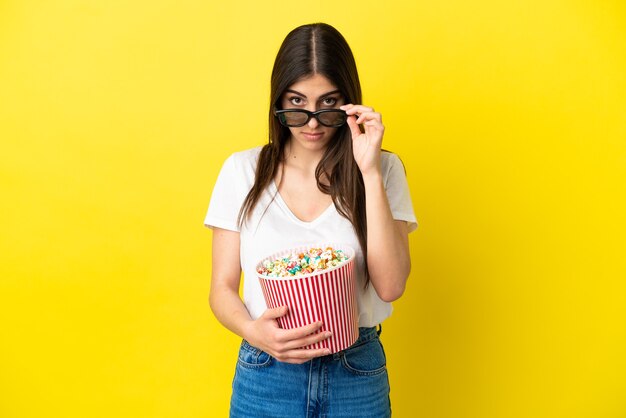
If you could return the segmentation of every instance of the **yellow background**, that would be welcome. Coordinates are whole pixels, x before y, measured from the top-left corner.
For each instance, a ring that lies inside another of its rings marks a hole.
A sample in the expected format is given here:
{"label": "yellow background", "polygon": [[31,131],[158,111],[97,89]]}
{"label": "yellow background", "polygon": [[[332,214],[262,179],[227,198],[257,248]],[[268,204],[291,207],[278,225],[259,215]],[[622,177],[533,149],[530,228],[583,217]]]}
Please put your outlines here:
{"label": "yellow background", "polygon": [[413,266],[408,289],[383,331],[391,379],[394,416],[434,418],[624,418],[626,412],[626,4],[622,0],[410,1],[397,2],[281,1],[276,2],[7,0],[0,2],[0,417],[91,417],[186,418],[226,416],[239,338],[220,327],[208,308],[211,233],[201,225],[218,170],[228,154],[266,142],[270,68],[283,36],[297,25],[321,20],[337,26],[351,44],[359,66],[366,103],[381,111],[387,128],[384,145],[404,158],[420,228],[410,237]]}

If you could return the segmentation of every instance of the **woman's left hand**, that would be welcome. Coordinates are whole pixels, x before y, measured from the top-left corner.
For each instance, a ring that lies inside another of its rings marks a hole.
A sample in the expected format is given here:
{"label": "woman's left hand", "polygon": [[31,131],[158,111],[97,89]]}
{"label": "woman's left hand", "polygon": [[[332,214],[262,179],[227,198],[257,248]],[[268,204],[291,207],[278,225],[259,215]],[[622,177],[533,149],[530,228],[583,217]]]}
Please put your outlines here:
{"label": "woman's left hand", "polygon": [[[354,158],[362,174],[365,175],[376,172],[380,172],[380,157],[382,141],[384,130],[381,114],[374,111],[374,109],[366,106],[360,105],[347,104],[339,107],[349,115],[347,122],[351,132],[353,143],[353,152]],[[363,125],[365,132],[361,132],[359,125]]]}

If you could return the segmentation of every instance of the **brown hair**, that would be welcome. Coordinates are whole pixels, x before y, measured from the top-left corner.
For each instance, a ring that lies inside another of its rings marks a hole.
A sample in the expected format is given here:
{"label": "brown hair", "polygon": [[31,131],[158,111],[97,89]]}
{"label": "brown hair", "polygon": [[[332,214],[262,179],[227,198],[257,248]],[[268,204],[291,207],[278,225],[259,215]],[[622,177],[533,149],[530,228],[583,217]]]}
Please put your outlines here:
{"label": "brown hair", "polygon": [[[355,61],[350,48],[343,36],[332,26],[322,23],[315,23],[301,26],[291,31],[284,40],[277,54],[272,72],[269,117],[269,143],[263,146],[259,156],[254,184],[243,202],[238,219],[240,227],[250,214],[258,202],[263,192],[276,176],[281,162],[284,157],[285,146],[290,136],[289,129],[280,124],[272,111],[280,107],[280,100],[286,89],[301,79],[317,74],[323,75],[338,88],[346,103],[360,104],[362,100],[361,89]],[[318,165],[315,174],[319,190],[326,194],[330,194],[337,211],[352,223],[365,258],[367,261],[367,231],[365,207],[365,191],[362,176],[353,156],[351,134],[348,126],[344,125],[337,130]],[[370,281],[365,262],[366,284]]]}

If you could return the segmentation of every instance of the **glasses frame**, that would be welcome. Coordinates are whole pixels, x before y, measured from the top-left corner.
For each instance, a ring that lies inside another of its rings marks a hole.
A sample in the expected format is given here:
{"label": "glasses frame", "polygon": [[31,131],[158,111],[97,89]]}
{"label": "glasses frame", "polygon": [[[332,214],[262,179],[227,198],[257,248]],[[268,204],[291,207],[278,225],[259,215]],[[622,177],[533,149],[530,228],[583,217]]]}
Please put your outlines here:
{"label": "glasses frame", "polygon": [[[274,110],[274,114],[278,119],[281,124],[286,127],[301,127],[309,123],[310,119],[313,117],[322,125],[326,127],[337,128],[342,126],[346,124],[347,120],[347,116],[346,112],[340,109],[324,109],[313,112],[303,109],[285,109],[281,110]],[[346,117],[342,123],[330,125],[325,123],[320,120],[319,115],[326,113],[341,113]],[[287,124],[286,120],[284,115],[287,113],[303,113],[307,115],[306,121],[300,124]]]}

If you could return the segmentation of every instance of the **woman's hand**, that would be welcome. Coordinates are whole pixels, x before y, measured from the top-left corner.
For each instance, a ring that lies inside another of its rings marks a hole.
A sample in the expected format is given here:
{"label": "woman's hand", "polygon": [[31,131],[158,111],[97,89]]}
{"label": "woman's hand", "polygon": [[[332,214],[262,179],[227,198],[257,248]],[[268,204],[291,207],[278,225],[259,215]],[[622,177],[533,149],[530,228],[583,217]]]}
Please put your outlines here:
{"label": "woman's hand", "polygon": [[276,319],[287,314],[288,308],[284,306],[265,311],[261,317],[248,323],[245,329],[244,338],[252,345],[266,352],[278,360],[283,362],[301,364],[313,358],[330,354],[329,348],[316,349],[302,349],[302,347],[322,341],[332,336],[330,331],[314,334],[323,326],[321,322],[312,323],[303,327],[287,330],[280,328]]}
{"label": "woman's hand", "polygon": [[[339,107],[349,115],[347,122],[351,131],[353,142],[353,152],[354,158],[363,176],[365,176],[371,173],[380,173],[381,169],[380,167],[381,161],[380,155],[384,128],[381,114],[376,112],[372,108],[361,105],[347,104]],[[363,126],[365,132],[361,132],[359,125]]]}

